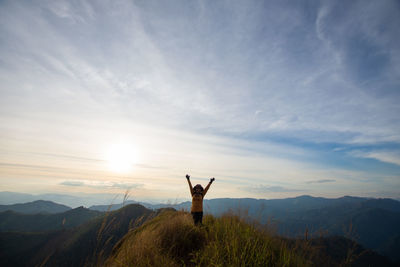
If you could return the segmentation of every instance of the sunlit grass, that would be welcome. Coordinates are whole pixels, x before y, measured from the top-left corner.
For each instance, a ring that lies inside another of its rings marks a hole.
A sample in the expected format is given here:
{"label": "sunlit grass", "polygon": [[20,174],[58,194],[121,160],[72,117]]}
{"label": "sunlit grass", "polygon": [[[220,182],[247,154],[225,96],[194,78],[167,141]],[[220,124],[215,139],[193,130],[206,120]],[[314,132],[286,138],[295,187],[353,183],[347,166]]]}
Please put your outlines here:
{"label": "sunlit grass", "polygon": [[204,218],[204,225],[199,227],[194,226],[190,214],[183,212],[166,211],[151,221],[127,235],[115,250],[115,254],[107,261],[108,266],[307,266],[307,262],[287,247],[283,241],[278,238],[274,238],[269,232],[258,229],[253,225],[245,222],[235,215],[227,215],[217,219],[209,215]]}

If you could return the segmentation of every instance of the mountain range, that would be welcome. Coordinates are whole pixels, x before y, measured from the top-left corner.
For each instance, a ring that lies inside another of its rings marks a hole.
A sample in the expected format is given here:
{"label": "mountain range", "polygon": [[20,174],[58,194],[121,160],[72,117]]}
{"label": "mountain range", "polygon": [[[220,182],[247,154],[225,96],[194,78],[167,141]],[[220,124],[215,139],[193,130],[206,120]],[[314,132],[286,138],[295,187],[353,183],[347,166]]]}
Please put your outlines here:
{"label": "mountain range", "polygon": [[41,232],[57,230],[71,228],[75,227],[102,215],[102,212],[91,210],[81,207],[73,209],[71,209],[65,212],[52,214],[48,213],[28,214],[23,214],[8,210],[0,213],[0,231],[3,232],[9,231],[18,232]]}
{"label": "mountain range", "polygon": [[[204,226],[198,227],[194,226],[189,213],[166,208],[155,210],[148,209],[138,204],[131,204],[111,212],[104,212],[93,218],[74,227],[55,230],[34,232],[28,231],[0,232],[0,266],[184,266],[209,266],[213,264],[220,266],[237,266],[241,265],[256,266],[367,266],[396,266],[390,260],[370,250],[366,249],[350,239],[338,236],[310,238],[282,238],[270,231],[269,227],[251,223],[244,218],[231,214],[217,218],[210,215],[205,216]],[[89,211],[83,207],[62,213],[52,214],[52,216],[73,212]]]}
{"label": "mountain range", "polygon": [[[333,240],[332,237],[339,236],[354,241],[387,257],[396,262],[400,262],[400,202],[392,199],[373,199],[347,196],[335,199],[318,198],[307,196],[301,196],[294,198],[269,200],[259,199],[213,199],[204,201],[205,212],[216,217],[231,216],[238,216],[250,223],[254,221],[262,225],[267,225],[268,229],[275,231],[279,236],[291,239],[299,239],[309,238],[315,240],[319,238]],[[97,242],[94,233],[103,227],[106,229],[109,222],[114,221],[124,225],[121,231],[110,234],[115,245],[118,241],[132,225],[141,225],[137,218],[145,214],[146,218],[154,217],[159,211],[169,207],[179,210],[188,211],[190,207],[190,202],[183,202],[175,205],[142,203],[131,201],[115,205],[93,205],[89,209],[82,207],[74,209],[59,204],[37,201],[32,203],[13,205],[1,205],[2,210],[8,210],[0,213],[0,247],[2,251],[16,251],[4,244],[14,244],[13,240],[26,240],[32,247],[26,251],[45,246],[44,244],[64,242],[71,244],[70,238],[80,239],[82,243],[90,241],[92,245]],[[9,254],[0,251],[0,266],[2,258],[10,258]],[[111,244],[105,251],[111,252],[112,248]],[[87,253],[93,253],[93,248],[88,249]],[[60,251],[67,253],[64,246]],[[43,208],[49,207],[48,212]]]}
{"label": "mountain range", "polygon": [[61,213],[66,211],[71,210],[71,208],[65,205],[55,203],[51,201],[37,200],[35,201],[21,204],[21,203],[17,204],[7,205],[0,205],[0,212],[6,211],[8,210],[20,213],[28,214],[49,213]]}
{"label": "mountain range", "polygon": [[100,214],[96,211],[91,211],[82,207],[68,211],[63,213],[48,215],[55,218],[55,224],[58,226],[69,213],[81,216],[85,214],[97,213],[93,218],[77,221],[74,227],[61,227],[53,226],[48,232],[43,229],[49,224],[45,223],[35,231],[29,228],[16,231],[4,231],[0,232],[0,266],[35,266],[39,265],[48,266],[86,266],[89,262],[94,265],[94,261],[98,266],[108,256],[114,246],[128,231],[131,227],[140,225],[150,217],[155,216],[156,212],[139,205],[130,205],[116,211]]}
{"label": "mountain range", "polygon": [[[280,235],[294,238],[302,236],[306,233],[311,236],[332,236],[337,235],[346,237],[356,241],[363,245],[395,260],[400,262],[400,202],[392,199],[377,199],[345,196],[340,198],[332,199],[306,196],[292,198],[267,200],[246,198],[236,199],[227,198],[204,200],[205,211],[215,216],[220,216],[226,213],[236,214],[266,224],[275,229]],[[176,205],[156,204],[142,203],[149,208],[157,208],[172,207],[176,209],[189,211],[191,202],[184,202]],[[93,206],[89,209],[104,210],[107,206]],[[120,206],[111,206],[112,209]]]}

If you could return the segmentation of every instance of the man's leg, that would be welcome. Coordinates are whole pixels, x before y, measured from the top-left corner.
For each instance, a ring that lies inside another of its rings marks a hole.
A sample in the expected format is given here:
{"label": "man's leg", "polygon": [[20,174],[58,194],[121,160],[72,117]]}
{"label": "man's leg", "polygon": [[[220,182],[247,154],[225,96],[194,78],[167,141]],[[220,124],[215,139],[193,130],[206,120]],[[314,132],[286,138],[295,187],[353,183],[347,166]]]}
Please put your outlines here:
{"label": "man's leg", "polygon": [[195,225],[198,225],[200,223],[201,225],[202,216],[202,212],[192,212],[192,214],[193,220]]}
{"label": "man's leg", "polygon": [[197,217],[196,212],[195,212],[190,213],[192,214],[193,221],[196,226],[197,223]]}

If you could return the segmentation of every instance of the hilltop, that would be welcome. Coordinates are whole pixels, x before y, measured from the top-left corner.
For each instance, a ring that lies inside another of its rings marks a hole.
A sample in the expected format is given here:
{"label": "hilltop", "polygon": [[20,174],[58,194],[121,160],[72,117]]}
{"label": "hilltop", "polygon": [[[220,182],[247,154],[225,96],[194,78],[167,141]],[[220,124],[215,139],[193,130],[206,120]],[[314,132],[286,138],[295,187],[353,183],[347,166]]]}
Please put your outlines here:
{"label": "hilltop", "polygon": [[[297,197],[282,199],[227,198],[208,199],[204,200],[204,206],[209,214],[219,217],[227,212],[231,211],[258,221],[262,224],[267,224],[276,229],[281,236],[292,238],[302,237],[307,230],[310,236],[317,237],[321,235],[328,236],[343,236],[356,241],[365,247],[378,252],[396,261],[400,261],[400,227],[400,202],[392,199],[376,199],[348,196],[333,199],[305,195]],[[157,205],[141,204],[151,209],[155,209],[163,207],[171,207],[177,210],[189,210],[192,202],[183,202],[178,204],[163,204]],[[95,210],[107,210],[107,205],[89,207]],[[122,204],[112,206],[118,209]]]}
{"label": "hilltop", "polygon": [[114,248],[112,254],[106,262],[106,266],[337,266],[341,265],[352,266],[392,266],[386,258],[364,248],[352,241],[343,237],[319,238],[309,240],[301,239],[287,239],[279,237],[267,227],[254,223],[249,222],[235,215],[225,215],[219,218],[209,215],[205,217],[204,225],[199,227],[194,226],[189,213],[181,211],[165,210],[161,214],[123,237]]}
{"label": "hilltop", "polygon": [[[91,207],[93,210],[82,207],[55,214],[46,213],[24,214],[11,211],[0,212],[0,266],[102,266],[106,264],[110,266],[119,266],[117,262],[133,266],[148,264],[158,266],[158,261],[167,265],[192,265],[207,266],[214,261],[223,266],[235,265],[240,261],[248,261],[250,265],[261,262],[273,266],[287,265],[336,266],[342,264],[353,266],[364,266],[366,262],[371,266],[390,266],[389,258],[393,261],[398,262],[400,210],[398,201],[387,199],[369,199],[350,197],[335,199],[313,198],[308,195],[295,198],[276,200],[234,199],[214,199],[205,201],[205,206],[209,213],[204,219],[204,227],[194,227],[190,213],[185,211],[186,202],[174,205],[175,209],[171,208],[156,209],[157,205],[144,206],[139,204],[115,205],[120,209],[104,212],[104,206]],[[160,204],[163,208],[169,205]]]}

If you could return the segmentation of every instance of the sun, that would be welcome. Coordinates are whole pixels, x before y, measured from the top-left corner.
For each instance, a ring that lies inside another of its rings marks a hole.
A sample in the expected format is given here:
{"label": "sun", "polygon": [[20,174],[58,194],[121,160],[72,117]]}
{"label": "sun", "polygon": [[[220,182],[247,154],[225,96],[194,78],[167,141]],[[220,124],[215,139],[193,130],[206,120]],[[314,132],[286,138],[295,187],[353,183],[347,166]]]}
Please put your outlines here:
{"label": "sun", "polygon": [[120,173],[128,173],[133,169],[133,165],[137,162],[137,151],[133,145],[127,144],[114,144],[109,147],[106,154],[108,169],[113,172]]}

